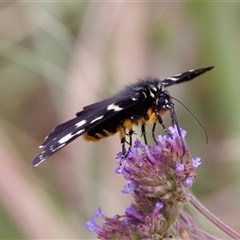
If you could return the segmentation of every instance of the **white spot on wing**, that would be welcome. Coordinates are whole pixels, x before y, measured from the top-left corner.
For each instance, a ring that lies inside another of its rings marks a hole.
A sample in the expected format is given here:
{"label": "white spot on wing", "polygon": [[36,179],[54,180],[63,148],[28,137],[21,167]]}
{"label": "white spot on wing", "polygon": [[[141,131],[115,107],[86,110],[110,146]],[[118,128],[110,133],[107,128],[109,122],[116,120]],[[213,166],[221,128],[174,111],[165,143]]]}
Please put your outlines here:
{"label": "white spot on wing", "polygon": [[39,160],[41,160],[36,163],[38,164],[34,164],[33,167],[36,167],[42,163],[45,159],[45,157],[44,159],[42,155],[39,155]]}
{"label": "white spot on wing", "polygon": [[64,144],[59,145],[56,150],[60,149],[66,145],[66,143],[62,143]]}
{"label": "white spot on wing", "polygon": [[170,80],[172,80],[175,81],[179,79],[175,77],[171,77],[167,79]]}
{"label": "white spot on wing", "polygon": [[74,134],[74,136],[77,135],[82,134],[80,133],[84,132],[84,129],[82,129],[80,130]]}
{"label": "white spot on wing", "polygon": [[60,144],[62,144],[66,142],[72,138],[73,137],[72,133],[70,133],[60,139],[58,142]]}
{"label": "white spot on wing", "polygon": [[173,77],[178,77],[182,75],[182,73],[178,74],[177,74]]}
{"label": "white spot on wing", "polygon": [[100,116],[92,120],[90,123],[92,123],[101,119],[105,116],[103,115]]}
{"label": "white spot on wing", "polygon": [[82,120],[74,125],[78,128],[85,124],[86,122],[86,120]]}
{"label": "white spot on wing", "polygon": [[[84,133],[84,129],[79,130],[78,132],[74,133],[75,134],[70,133],[63,137],[57,142],[60,144],[64,144],[72,138],[77,135],[80,135],[83,131]],[[51,146],[50,149],[51,151]]]}
{"label": "white spot on wing", "polygon": [[112,104],[108,106],[107,109],[108,110],[110,110],[119,111],[121,110],[124,109],[114,104]]}

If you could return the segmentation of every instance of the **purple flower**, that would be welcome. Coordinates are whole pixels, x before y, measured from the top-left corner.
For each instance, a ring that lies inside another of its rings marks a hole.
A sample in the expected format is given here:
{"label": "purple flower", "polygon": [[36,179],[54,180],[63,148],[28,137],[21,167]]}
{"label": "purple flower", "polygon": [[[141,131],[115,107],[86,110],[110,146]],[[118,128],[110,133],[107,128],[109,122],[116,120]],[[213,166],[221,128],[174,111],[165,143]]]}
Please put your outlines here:
{"label": "purple flower", "polygon": [[192,164],[194,168],[196,168],[200,166],[201,164],[201,159],[197,157],[198,158],[192,159]]}
{"label": "purple flower", "polygon": [[97,234],[97,232],[100,227],[100,226],[97,225],[95,221],[95,219],[93,216],[83,227],[87,229],[91,232],[96,232]]}
{"label": "purple flower", "polygon": [[[192,159],[189,151],[186,145],[184,150],[176,127],[170,127],[169,130],[171,137],[167,135],[156,137],[159,145],[145,146],[137,139],[126,157],[121,152],[116,156],[119,160],[119,165],[115,172],[123,175],[127,182],[121,193],[131,194],[134,200],[130,207],[126,208],[125,215],[117,215],[111,218],[107,217],[103,215],[100,208],[95,213],[93,217],[86,223],[85,228],[96,233],[100,239],[160,239],[173,237],[170,230],[172,224],[176,221],[181,204],[185,202],[187,198],[186,193],[186,188],[191,187],[196,176],[193,170],[201,164],[200,158]],[[105,222],[101,225],[97,225],[94,218],[102,218]],[[181,130],[181,134],[184,140],[187,131]]]}
{"label": "purple flower", "polygon": [[191,187],[193,184],[194,183],[194,179],[191,177],[187,177],[185,181],[186,185],[186,187]]}
{"label": "purple flower", "polygon": [[153,213],[155,214],[159,214],[158,213],[161,208],[163,208],[164,204],[163,206],[163,203],[159,202],[157,202]]}
{"label": "purple flower", "polygon": [[134,183],[130,181],[126,186],[125,184],[123,191],[122,189],[122,193],[129,193],[133,192],[135,188],[135,184]]}
{"label": "purple flower", "polygon": [[95,212],[93,216],[83,227],[87,229],[91,232],[95,232],[97,233],[99,231],[100,227],[95,221],[95,218],[98,217],[103,217],[102,213],[101,215],[101,211],[100,206],[96,212]]}
{"label": "purple flower", "polygon": [[180,172],[180,171],[184,171],[184,164],[178,163],[176,165],[176,170]]}
{"label": "purple flower", "polygon": [[132,206],[131,206],[127,208],[125,212],[125,213],[128,217],[135,218],[138,220],[143,222],[145,218],[143,215],[141,215],[135,211],[134,207]]}

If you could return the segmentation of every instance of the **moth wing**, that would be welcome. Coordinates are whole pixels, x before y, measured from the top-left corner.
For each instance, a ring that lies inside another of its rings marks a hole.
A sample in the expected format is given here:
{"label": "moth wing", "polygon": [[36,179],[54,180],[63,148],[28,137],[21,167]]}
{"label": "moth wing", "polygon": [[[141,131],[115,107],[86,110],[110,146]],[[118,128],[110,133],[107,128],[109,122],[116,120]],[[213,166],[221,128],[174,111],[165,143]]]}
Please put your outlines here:
{"label": "moth wing", "polygon": [[210,70],[215,67],[211,66],[210,67],[200,68],[201,69],[190,70],[186,72],[181,73],[165,79],[162,82],[162,84],[167,87],[172,85],[174,84],[183,83],[181,82],[189,81]]}
{"label": "moth wing", "polygon": [[145,95],[140,92],[133,93],[131,92],[123,94],[120,93],[110,98],[84,107],[82,111],[77,113],[76,117],[66,122],[59,125],[51,131],[49,135],[45,139],[44,143],[39,147],[45,149],[33,160],[32,164],[33,168],[37,166],[52,155],[64,147],[78,137],[87,132],[95,127],[99,124],[114,116],[131,107],[137,106],[141,104],[145,98]]}

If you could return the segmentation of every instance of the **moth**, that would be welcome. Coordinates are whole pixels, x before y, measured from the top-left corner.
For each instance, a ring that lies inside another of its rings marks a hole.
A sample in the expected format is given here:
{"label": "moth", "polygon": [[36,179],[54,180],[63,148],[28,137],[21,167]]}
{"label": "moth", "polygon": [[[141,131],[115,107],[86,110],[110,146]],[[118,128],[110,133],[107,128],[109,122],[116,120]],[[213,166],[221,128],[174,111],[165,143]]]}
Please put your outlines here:
{"label": "moth", "polygon": [[129,144],[131,147],[132,141],[132,136],[134,132],[133,126],[137,125],[141,127],[142,135],[146,145],[147,141],[145,127],[147,122],[153,123],[152,132],[152,136],[155,141],[155,128],[157,123],[160,123],[167,134],[169,134],[163,122],[162,118],[163,114],[169,111],[172,119],[172,124],[177,126],[178,131],[180,135],[180,127],[176,116],[173,102],[173,98],[166,89],[170,86],[187,81],[189,81],[210,70],[214,67],[212,66],[201,68],[187,71],[162,80],[157,78],[149,77],[145,79],[141,79],[137,82],[129,85],[124,88],[118,93],[102,101],[100,101],[84,107],[82,111],[76,113],[76,117],[55,127],[45,139],[40,148],[44,148],[42,152],[32,161],[32,166],[35,167],[77,138],[82,136],[84,140],[91,141],[96,141],[113,135],[118,132],[119,133],[122,146],[123,153],[126,152],[125,145],[127,135],[129,138]]}

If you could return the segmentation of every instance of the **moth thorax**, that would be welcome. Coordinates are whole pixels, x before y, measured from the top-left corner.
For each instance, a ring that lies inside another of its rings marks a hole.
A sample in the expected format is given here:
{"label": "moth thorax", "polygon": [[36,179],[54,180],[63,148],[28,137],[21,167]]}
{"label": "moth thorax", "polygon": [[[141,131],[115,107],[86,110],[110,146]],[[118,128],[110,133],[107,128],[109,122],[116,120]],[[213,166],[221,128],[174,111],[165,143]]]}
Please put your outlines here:
{"label": "moth thorax", "polygon": [[159,87],[153,84],[151,84],[148,89],[150,97],[155,98],[156,98],[156,95],[160,94],[158,93],[162,91],[161,87],[159,88],[157,88]]}

